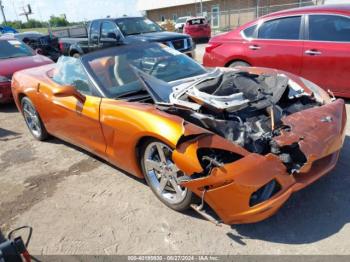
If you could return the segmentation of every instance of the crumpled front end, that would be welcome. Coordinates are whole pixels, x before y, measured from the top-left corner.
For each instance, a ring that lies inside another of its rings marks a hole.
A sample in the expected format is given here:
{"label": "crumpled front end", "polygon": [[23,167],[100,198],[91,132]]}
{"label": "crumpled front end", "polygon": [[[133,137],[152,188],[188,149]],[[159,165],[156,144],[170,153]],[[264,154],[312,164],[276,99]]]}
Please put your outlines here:
{"label": "crumpled front end", "polygon": [[189,137],[179,142],[176,149],[173,153],[173,159],[180,169],[184,171],[191,179],[181,183],[200,197],[204,196],[204,200],[216,213],[224,223],[231,224],[250,223],[260,221],[274,214],[290,196],[294,192],[303,188],[323,176],[335,166],[345,137],[346,112],[343,100],[339,99],[321,106],[300,111],[282,118],[285,128],[272,138],[271,145],[271,152],[264,154],[251,153],[243,148],[230,142],[218,135],[211,133]]}

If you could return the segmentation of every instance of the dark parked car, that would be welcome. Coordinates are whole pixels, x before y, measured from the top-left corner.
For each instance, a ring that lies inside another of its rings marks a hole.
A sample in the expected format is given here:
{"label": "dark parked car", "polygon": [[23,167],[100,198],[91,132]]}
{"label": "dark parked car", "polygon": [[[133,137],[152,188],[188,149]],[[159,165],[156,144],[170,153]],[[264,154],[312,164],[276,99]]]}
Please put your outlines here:
{"label": "dark parked car", "polygon": [[29,45],[32,49],[41,54],[48,57],[53,61],[57,61],[58,59],[61,55],[58,44],[58,38],[53,36],[47,35],[42,34],[37,32],[23,32],[25,33],[21,33],[13,34],[13,36],[17,39],[22,41],[26,44]]}
{"label": "dark parked car", "polygon": [[275,68],[291,72],[316,83],[326,90],[330,89],[336,95],[350,98],[350,83],[348,75],[350,68],[350,5],[325,5],[323,6],[305,7],[278,12],[262,17],[228,33],[212,38],[206,48],[204,59],[204,65],[208,67],[248,65]]}
{"label": "dark parked car", "polygon": [[18,32],[17,30],[12,28],[13,27],[5,26],[0,26],[0,34],[14,33],[18,33]]}
{"label": "dark parked car", "polygon": [[123,18],[110,19],[112,18],[93,20],[89,25],[87,38],[61,38],[59,41],[60,48],[63,54],[76,57],[89,52],[118,45],[117,44],[143,41],[152,42],[158,42],[163,43],[183,53],[185,53],[193,57],[193,53],[195,46],[190,36],[184,34],[164,31],[158,24],[144,17],[121,17]]}

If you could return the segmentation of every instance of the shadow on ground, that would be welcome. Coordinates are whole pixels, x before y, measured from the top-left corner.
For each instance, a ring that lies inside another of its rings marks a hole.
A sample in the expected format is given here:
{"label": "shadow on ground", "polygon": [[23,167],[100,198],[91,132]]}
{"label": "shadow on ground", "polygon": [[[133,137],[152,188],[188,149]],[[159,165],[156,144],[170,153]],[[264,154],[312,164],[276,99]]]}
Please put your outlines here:
{"label": "shadow on ground", "polygon": [[79,147],[64,141],[58,138],[53,138],[55,137],[52,138],[45,141],[47,143],[58,144],[62,144],[78,151],[89,156],[90,157],[111,167],[122,173],[127,176],[141,183],[146,184],[145,180],[135,176],[115,166],[101,158]]}
{"label": "shadow on ground", "polygon": [[315,242],[328,237],[336,233],[345,225],[350,222],[350,196],[349,192],[350,186],[350,137],[346,136],[343,148],[336,168],[326,176],[322,178],[303,190],[296,192],[286,204],[280,209],[276,215],[264,221],[254,224],[231,226],[239,233],[238,237],[234,232],[227,234],[231,239],[245,246],[244,238],[256,239],[279,243],[292,244],[302,244]]}
{"label": "shadow on ground", "polygon": [[[147,186],[146,180],[135,176],[119,168],[91,153],[77,146],[76,146],[64,141],[57,138],[54,138],[47,140],[44,142],[55,144],[64,144],[64,145],[76,150],[87,155],[92,158],[107,165],[108,165],[113,168],[132,179]],[[196,219],[200,219],[203,220],[203,217],[198,214],[197,212],[192,209],[189,209],[183,212],[186,215]],[[194,195],[194,200],[196,203],[200,203],[200,199],[195,196]],[[208,211],[212,213],[214,212],[208,207],[207,206]],[[155,196],[155,201],[157,201],[156,197]]]}
{"label": "shadow on ground", "polygon": [[16,103],[8,103],[6,104],[0,104],[0,112],[7,113],[11,113],[18,112],[18,110],[15,104]]}
{"label": "shadow on ground", "polygon": [[197,44],[205,44],[209,42],[209,39],[203,38],[201,39],[196,39],[193,41]]}
{"label": "shadow on ground", "polygon": [[0,244],[6,241],[5,237],[2,232],[0,228]]}

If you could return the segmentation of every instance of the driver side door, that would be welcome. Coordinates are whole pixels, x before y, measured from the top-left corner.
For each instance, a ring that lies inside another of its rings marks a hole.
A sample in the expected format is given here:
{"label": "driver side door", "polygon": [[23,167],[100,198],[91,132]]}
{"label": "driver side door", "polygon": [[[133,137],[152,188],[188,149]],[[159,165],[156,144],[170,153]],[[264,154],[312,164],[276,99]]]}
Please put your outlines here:
{"label": "driver side door", "polygon": [[[105,154],[106,145],[100,123],[100,110],[101,98],[94,95],[94,88],[80,63],[73,64],[75,68],[65,67],[61,67],[62,74],[51,77],[54,83],[51,87],[40,86],[39,91],[46,99],[47,103],[46,112],[43,113],[47,120],[45,121],[47,130],[56,136],[66,141],[83,148],[88,151],[101,156]],[[85,101],[81,101],[76,98],[71,96],[63,97],[54,95],[53,89],[58,88],[65,85],[70,85],[75,87],[75,89],[85,96]],[[69,59],[76,59],[74,58],[66,58]]]}

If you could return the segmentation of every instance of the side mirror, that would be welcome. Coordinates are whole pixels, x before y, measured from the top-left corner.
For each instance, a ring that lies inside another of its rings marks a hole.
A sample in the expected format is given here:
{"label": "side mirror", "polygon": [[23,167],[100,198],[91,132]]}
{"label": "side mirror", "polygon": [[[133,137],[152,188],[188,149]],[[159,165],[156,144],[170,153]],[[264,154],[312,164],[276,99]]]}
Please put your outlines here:
{"label": "side mirror", "polygon": [[111,32],[107,34],[107,38],[116,39],[117,41],[117,34],[112,32]]}
{"label": "side mirror", "polygon": [[84,103],[86,99],[86,97],[75,89],[75,87],[68,85],[66,86],[62,86],[53,90],[53,92],[54,96],[59,97],[68,97],[72,96],[76,98],[76,99],[82,103]]}
{"label": "side mirror", "polygon": [[107,37],[101,37],[100,42],[103,43],[110,44],[114,44],[120,42],[121,37],[120,34],[114,33],[112,32],[107,34]]}

